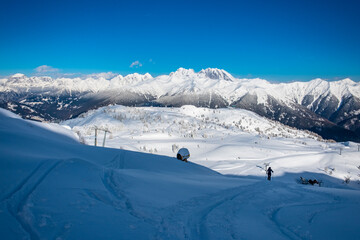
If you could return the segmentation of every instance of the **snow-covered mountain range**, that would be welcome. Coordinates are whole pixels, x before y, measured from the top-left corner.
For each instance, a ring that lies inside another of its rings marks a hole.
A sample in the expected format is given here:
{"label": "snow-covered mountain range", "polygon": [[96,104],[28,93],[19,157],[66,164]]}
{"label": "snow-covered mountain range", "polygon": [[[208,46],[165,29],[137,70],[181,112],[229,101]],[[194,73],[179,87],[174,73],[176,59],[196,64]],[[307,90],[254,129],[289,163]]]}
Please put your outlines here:
{"label": "snow-covered mountain range", "polygon": [[18,113],[27,118],[50,120],[62,120],[72,118],[86,111],[111,104],[120,104],[130,106],[173,106],[194,105],[200,107],[220,108],[227,107],[243,108],[257,113],[270,119],[279,121],[290,126],[313,131],[326,138],[341,141],[349,140],[360,141],[360,84],[348,79],[333,82],[317,79],[307,82],[280,83],[276,84],[259,78],[251,79],[242,79],[236,78],[224,70],[210,68],[196,72],[191,69],[180,68],[175,72],[165,75],[153,77],[149,74],[140,75],[136,73],[125,76],[110,74],[94,74],[81,78],[28,77],[22,74],[17,74],[5,79],[0,79],[0,106]]}

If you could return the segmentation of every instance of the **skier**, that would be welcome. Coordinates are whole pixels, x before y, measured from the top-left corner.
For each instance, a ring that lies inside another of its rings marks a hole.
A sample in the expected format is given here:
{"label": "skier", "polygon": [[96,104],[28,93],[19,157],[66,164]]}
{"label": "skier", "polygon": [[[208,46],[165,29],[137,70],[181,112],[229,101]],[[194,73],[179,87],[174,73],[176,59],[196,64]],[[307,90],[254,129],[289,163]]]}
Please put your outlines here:
{"label": "skier", "polygon": [[269,182],[271,179],[271,173],[274,171],[270,168],[272,167],[269,167],[266,172],[267,172]]}

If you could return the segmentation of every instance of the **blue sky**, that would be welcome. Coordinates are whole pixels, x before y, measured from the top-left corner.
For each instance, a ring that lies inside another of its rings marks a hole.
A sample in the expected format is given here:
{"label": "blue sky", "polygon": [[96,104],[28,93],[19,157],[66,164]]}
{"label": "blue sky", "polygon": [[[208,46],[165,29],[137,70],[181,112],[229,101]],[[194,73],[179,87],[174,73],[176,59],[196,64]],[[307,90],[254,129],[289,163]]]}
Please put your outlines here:
{"label": "blue sky", "polygon": [[197,1],[114,1],[104,0],[98,1],[54,0],[38,1],[0,0],[0,75],[4,76],[15,73],[36,74],[36,68],[45,65],[42,72],[78,73],[113,72],[124,74],[135,72],[143,73],[148,72],[154,75],[167,74],[181,67],[190,68],[198,71],[204,68],[213,67],[224,69],[238,77],[260,77],[275,81],[309,80],[318,77],[332,80],[340,78],[349,77],[356,81],[360,81],[360,1],[308,0]]}

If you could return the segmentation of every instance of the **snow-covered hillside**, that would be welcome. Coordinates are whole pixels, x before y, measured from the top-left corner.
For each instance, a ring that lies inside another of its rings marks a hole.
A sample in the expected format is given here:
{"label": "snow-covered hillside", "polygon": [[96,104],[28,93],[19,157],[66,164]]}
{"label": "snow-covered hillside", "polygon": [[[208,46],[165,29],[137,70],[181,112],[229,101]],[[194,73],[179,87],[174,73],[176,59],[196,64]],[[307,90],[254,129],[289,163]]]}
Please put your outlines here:
{"label": "snow-covered hillside", "polygon": [[[142,108],[119,106],[109,106],[88,112],[77,118],[63,122],[63,126],[68,126],[80,137],[82,142],[91,145],[95,145],[95,129],[98,129],[98,146],[102,146],[104,142],[105,130],[111,132],[106,135],[105,146],[109,147],[171,156],[175,156],[177,149],[185,147],[191,151],[191,161],[204,165],[222,173],[229,174],[263,176],[263,171],[258,167],[268,163],[275,164],[280,158],[282,163],[293,158],[299,160],[295,162],[306,162],[310,158],[307,171],[334,175],[339,178],[341,183],[347,175],[355,181],[360,180],[360,170],[356,167],[360,166],[360,160],[348,159],[338,162],[335,166],[330,159],[339,155],[341,151],[347,152],[350,148],[353,153],[357,146],[354,142],[350,144],[352,148],[342,143],[325,142],[316,134],[291,128],[278,122],[272,121],[246,110],[236,109],[217,109],[199,108],[192,106],[184,106],[180,108],[158,108],[154,107]],[[291,168],[291,163],[289,167],[277,169],[277,174],[284,174],[288,172],[297,172],[306,170],[298,167]],[[227,165],[232,166],[229,171]],[[337,171],[332,171],[328,169],[337,169]]]}
{"label": "snow-covered hillside", "polygon": [[101,139],[105,130],[111,132],[106,141],[106,146],[117,148],[120,147],[138,151],[148,146],[142,146],[137,138],[150,139],[164,139],[164,142],[159,144],[156,148],[158,152],[162,153],[162,149],[166,149],[164,153],[169,154],[166,150],[171,149],[167,145],[173,140],[177,142],[180,138],[184,141],[198,141],[200,142],[215,138],[222,139],[241,135],[245,135],[251,137],[257,136],[261,139],[269,139],[275,137],[301,139],[308,138],[322,140],[320,136],[314,133],[306,131],[302,131],[289,127],[278,122],[269,120],[254,113],[246,110],[230,108],[226,109],[216,109],[200,108],[193,106],[184,106],[180,108],[140,107],[129,107],[116,105],[99,108],[83,114],[77,118],[63,122],[62,124],[70,126],[82,139],[87,144],[94,144],[94,136],[96,128],[100,129],[99,134]]}
{"label": "snow-covered hillside", "polygon": [[[137,126],[140,133],[125,135],[127,131],[113,129],[113,139],[123,137],[123,147],[127,141],[132,142],[134,138],[142,144],[161,146],[166,141],[188,146],[192,155],[188,163],[182,162],[173,157],[116,149],[88,146],[78,143],[71,131],[58,125],[38,123],[23,120],[4,110],[0,110],[0,239],[262,239],[360,239],[360,194],[357,176],[360,163],[357,146],[352,143],[344,144],[320,142],[306,138],[265,138],[257,135],[249,123],[247,130],[241,134],[228,134],[232,127],[230,122],[221,129],[219,124],[207,122],[199,131],[203,134],[207,133],[207,138],[184,135],[185,126],[197,123],[194,119],[206,117],[211,113],[204,109],[186,107],[178,111],[163,112],[147,108],[143,113],[137,109],[128,109],[121,107],[110,107],[98,112],[90,113],[77,121],[83,123],[83,129],[100,120],[108,123],[98,127],[111,127],[116,113],[124,128]],[[150,125],[144,129],[154,117],[159,125],[167,126],[167,119],[177,118],[179,114],[190,115],[195,114],[188,122],[176,122],[163,133],[151,131]],[[300,184],[295,181],[301,176],[323,180],[322,187]],[[266,180],[263,167],[268,163],[274,169],[274,179],[270,182]],[[261,118],[241,112],[227,115],[245,116],[244,121],[264,122]],[[197,154],[200,148],[206,148],[207,159]],[[343,183],[344,174],[350,174],[350,184]],[[198,162],[228,175],[221,174],[193,162]],[[232,158],[231,151],[242,155],[237,159]],[[338,151],[338,147],[343,147],[342,156]],[[115,135],[122,131],[123,136]],[[199,147],[193,145],[201,143]]]}

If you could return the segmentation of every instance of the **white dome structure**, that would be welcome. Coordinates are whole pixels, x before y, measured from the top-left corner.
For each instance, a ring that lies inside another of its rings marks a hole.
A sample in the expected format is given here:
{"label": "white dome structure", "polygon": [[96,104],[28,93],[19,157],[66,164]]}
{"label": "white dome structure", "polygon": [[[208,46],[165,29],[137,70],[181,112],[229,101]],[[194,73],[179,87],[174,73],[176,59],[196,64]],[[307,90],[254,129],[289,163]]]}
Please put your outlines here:
{"label": "white dome structure", "polygon": [[187,160],[190,156],[189,150],[186,148],[183,148],[179,149],[179,150],[177,154],[177,159],[187,162]]}

